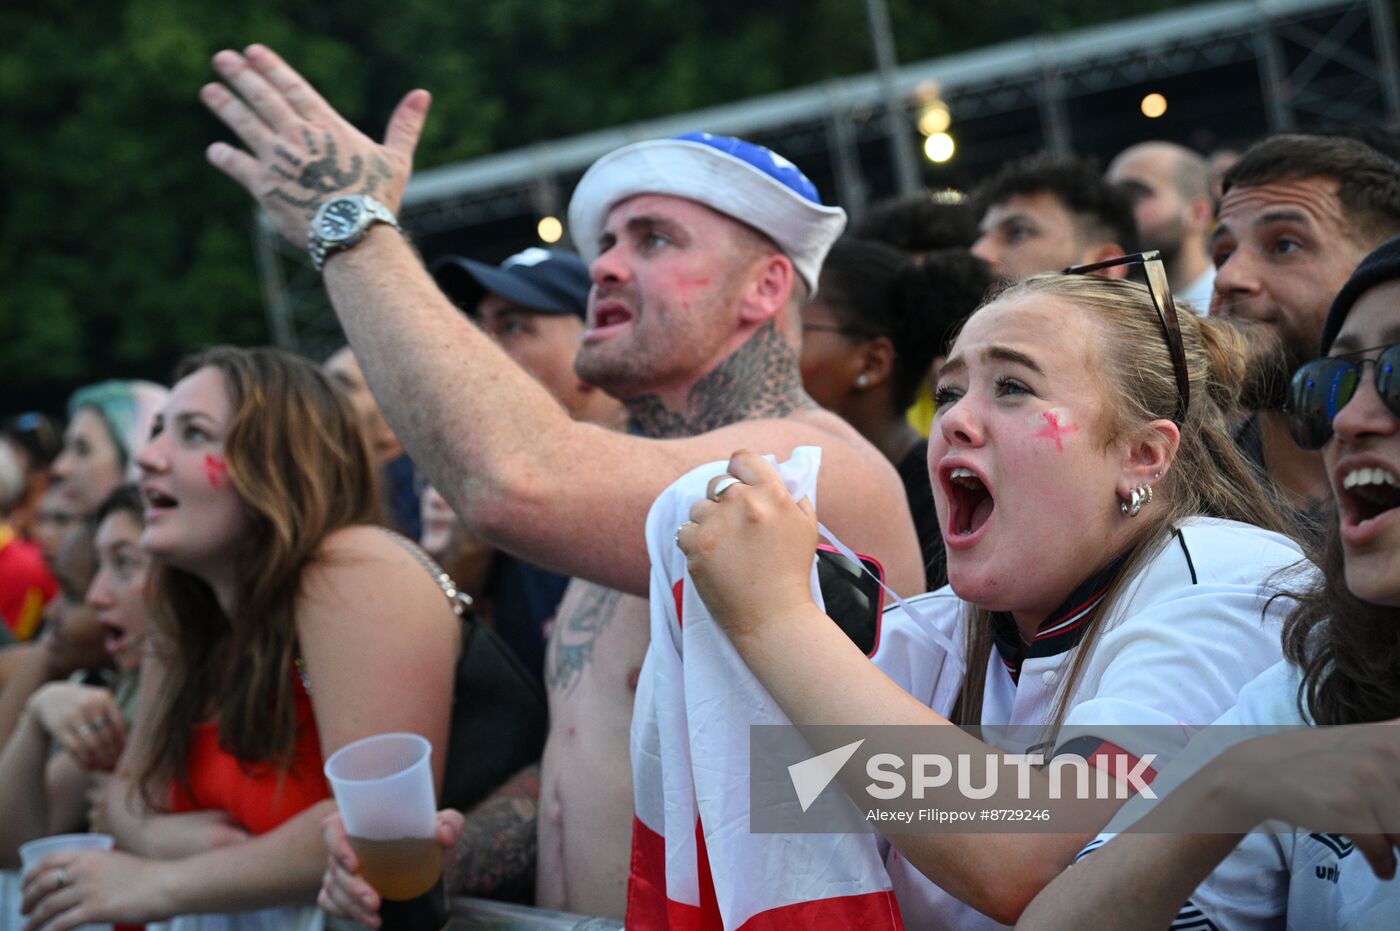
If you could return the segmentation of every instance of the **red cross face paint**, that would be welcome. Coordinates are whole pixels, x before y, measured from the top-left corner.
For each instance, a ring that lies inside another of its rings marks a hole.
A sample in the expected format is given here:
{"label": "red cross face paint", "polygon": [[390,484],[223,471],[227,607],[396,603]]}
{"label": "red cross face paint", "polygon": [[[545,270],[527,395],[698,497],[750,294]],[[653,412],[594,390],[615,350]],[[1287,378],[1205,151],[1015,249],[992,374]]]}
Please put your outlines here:
{"label": "red cross face paint", "polygon": [[222,372],[207,366],[179,381],[156,419],[151,440],[136,458],[142,470],[141,490],[146,503],[146,526],[140,543],[149,552],[178,567],[208,577],[226,570],[247,528],[246,507],[230,479],[223,443],[235,415]]}
{"label": "red cross face paint", "polygon": [[218,489],[222,488],[228,483],[228,470],[226,461],[211,454],[205,456],[204,469],[206,477],[211,488]]}
{"label": "red cross face paint", "polygon": [[1069,422],[1069,413],[1063,408],[1043,411],[1032,417],[1033,422],[1040,428],[1034,433],[1035,437],[1053,442],[1057,452],[1061,453],[1065,452],[1065,439],[1068,435],[1078,432],[1078,426]]}
{"label": "red cross face paint", "polygon": [[1117,555],[1121,521],[1115,493],[1125,454],[1116,445],[1100,442],[1098,425],[1105,422],[1114,387],[1102,374],[1096,348],[1105,342],[1094,319],[1063,298],[1024,292],[991,302],[969,318],[938,377],[938,412],[928,446],[935,502],[947,550],[949,579],[957,595],[982,607],[1034,618],[1047,616],[1088,575]]}

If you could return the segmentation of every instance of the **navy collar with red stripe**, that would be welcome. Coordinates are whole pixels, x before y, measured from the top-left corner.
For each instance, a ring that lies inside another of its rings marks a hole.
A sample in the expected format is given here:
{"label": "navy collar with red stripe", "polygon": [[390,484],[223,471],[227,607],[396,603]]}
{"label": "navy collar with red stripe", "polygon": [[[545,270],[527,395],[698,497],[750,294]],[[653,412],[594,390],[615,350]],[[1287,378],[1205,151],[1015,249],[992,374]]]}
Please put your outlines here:
{"label": "navy collar with red stripe", "polygon": [[1014,682],[1018,683],[1022,665],[1026,659],[1057,655],[1069,651],[1078,645],[1106,595],[1113,580],[1127,560],[1126,553],[1092,575],[1071,592],[1059,608],[1049,614],[1039,627],[1034,641],[1030,645],[1024,644],[1011,612],[992,612],[991,620],[994,643],[1001,660]]}

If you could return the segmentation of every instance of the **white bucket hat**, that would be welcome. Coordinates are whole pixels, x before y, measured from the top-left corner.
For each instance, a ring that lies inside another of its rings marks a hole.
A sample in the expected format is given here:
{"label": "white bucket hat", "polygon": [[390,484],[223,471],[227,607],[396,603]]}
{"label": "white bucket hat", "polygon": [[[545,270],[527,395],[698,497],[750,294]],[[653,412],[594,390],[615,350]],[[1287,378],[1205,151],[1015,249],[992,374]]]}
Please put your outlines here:
{"label": "white bucket hat", "polygon": [[817,189],[794,164],[766,148],[737,138],[701,133],[692,133],[671,139],[653,140],[627,145],[600,158],[588,169],[575,189],[568,211],[570,230],[577,249],[586,262],[591,263],[599,253],[598,242],[608,210],[623,200],[641,194],[660,194],[691,199],[757,229],[772,239],[793,263],[811,295],[815,295],[821,266],[832,244],[844,228],[847,216],[841,208],[822,205]]}

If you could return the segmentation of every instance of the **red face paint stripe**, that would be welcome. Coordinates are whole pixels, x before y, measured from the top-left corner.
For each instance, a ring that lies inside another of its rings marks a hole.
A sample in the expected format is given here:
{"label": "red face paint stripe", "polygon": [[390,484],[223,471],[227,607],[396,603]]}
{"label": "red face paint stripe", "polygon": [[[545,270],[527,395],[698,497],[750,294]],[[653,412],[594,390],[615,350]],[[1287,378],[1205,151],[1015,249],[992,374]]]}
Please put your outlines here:
{"label": "red face paint stripe", "polygon": [[228,469],[225,461],[212,455],[206,455],[204,462],[204,469],[208,482],[212,488],[218,489],[223,487],[227,479]]}

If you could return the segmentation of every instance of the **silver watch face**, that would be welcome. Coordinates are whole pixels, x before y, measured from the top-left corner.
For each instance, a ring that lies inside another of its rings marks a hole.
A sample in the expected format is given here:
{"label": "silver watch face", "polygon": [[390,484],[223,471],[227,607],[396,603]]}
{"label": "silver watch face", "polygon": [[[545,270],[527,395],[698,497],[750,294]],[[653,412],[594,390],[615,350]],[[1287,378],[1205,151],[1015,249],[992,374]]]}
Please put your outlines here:
{"label": "silver watch face", "polygon": [[348,198],[340,198],[327,203],[317,218],[317,234],[323,239],[329,242],[334,242],[346,239],[358,230],[362,226],[364,210],[358,201]]}

